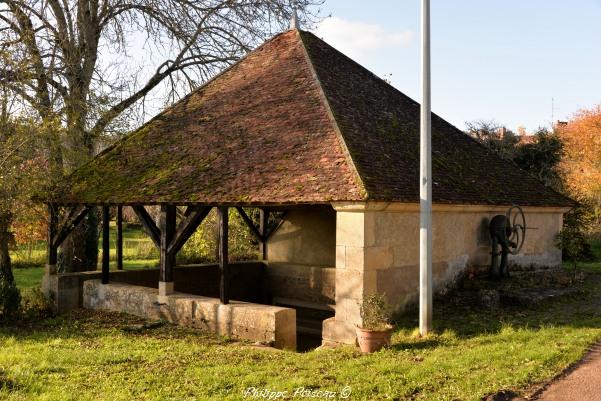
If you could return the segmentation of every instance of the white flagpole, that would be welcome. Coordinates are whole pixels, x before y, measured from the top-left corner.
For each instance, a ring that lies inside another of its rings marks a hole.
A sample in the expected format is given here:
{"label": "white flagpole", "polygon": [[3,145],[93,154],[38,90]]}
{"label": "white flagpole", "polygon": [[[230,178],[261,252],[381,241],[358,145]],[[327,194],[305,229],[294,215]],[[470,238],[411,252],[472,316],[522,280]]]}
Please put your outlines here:
{"label": "white flagpole", "polygon": [[422,70],[421,74],[422,94],[420,129],[420,263],[419,329],[422,336],[428,334],[432,329],[432,244],[432,185],[431,152],[431,79],[430,56],[430,0],[422,0],[421,29],[421,62]]}

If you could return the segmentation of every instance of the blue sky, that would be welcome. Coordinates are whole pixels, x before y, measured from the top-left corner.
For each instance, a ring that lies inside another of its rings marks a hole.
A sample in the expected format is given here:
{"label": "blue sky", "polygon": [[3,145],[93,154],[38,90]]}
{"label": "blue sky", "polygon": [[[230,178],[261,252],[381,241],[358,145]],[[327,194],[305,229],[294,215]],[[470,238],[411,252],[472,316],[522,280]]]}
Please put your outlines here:
{"label": "blue sky", "polygon": [[[523,126],[529,131],[551,123],[553,97],[555,101],[554,119],[565,119],[578,109],[601,103],[601,0],[432,0],[432,110],[462,129],[466,122],[481,119],[494,119],[512,129]],[[347,0],[327,0],[323,7],[323,16],[332,15],[321,22],[315,31],[318,35],[378,75],[390,79],[395,87],[419,101],[419,56],[419,34],[420,0],[375,0],[371,1]]]}

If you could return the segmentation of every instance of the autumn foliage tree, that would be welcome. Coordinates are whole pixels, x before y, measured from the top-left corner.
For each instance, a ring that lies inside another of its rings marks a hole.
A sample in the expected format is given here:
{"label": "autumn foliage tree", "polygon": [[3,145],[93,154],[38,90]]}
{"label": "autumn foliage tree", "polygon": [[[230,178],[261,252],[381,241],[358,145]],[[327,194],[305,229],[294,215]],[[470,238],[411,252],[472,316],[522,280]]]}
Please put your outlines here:
{"label": "autumn foliage tree", "polygon": [[[19,218],[23,224],[25,219],[31,219],[31,225],[39,225],[41,218],[39,214],[32,216],[30,212],[34,210],[31,200],[32,192],[38,187],[45,174],[47,164],[43,156],[40,152],[39,139],[34,121],[21,113],[23,107],[5,87],[0,86],[0,238],[0,319],[13,316],[18,312],[20,296],[15,284],[9,250],[11,245],[15,242],[14,224]],[[27,212],[19,213],[20,208],[27,208]]]}
{"label": "autumn foliage tree", "polygon": [[598,229],[601,218],[601,105],[588,109],[583,109],[574,114],[568,123],[558,128],[558,134],[563,143],[564,154],[560,165],[566,189],[571,196],[585,204],[590,205],[590,230]]}

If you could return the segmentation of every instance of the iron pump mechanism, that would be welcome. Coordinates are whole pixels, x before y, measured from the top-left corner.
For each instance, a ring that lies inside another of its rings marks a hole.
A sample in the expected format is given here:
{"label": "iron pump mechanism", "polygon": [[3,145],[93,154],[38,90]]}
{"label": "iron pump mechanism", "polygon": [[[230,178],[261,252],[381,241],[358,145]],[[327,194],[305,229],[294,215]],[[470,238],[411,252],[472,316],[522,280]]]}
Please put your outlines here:
{"label": "iron pump mechanism", "polygon": [[[508,254],[515,255],[519,253],[524,243],[526,230],[526,222],[524,212],[520,206],[514,205],[507,210],[506,215],[497,215],[492,218],[489,225],[492,247],[492,258],[490,275],[495,278],[504,277],[509,277],[508,264]],[[499,255],[502,257],[499,265]],[[499,253],[499,245],[501,249]]]}

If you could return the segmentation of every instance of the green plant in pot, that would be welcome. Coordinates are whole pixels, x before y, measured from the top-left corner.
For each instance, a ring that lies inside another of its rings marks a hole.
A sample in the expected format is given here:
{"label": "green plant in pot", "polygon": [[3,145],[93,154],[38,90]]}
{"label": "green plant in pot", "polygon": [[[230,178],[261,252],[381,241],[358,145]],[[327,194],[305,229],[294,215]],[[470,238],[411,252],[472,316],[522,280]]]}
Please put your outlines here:
{"label": "green plant in pot", "polygon": [[360,326],[356,326],[357,340],[360,348],[363,353],[370,353],[375,352],[390,344],[393,328],[390,322],[390,307],[386,300],[385,295],[376,293],[365,298],[360,306],[360,311],[363,324]]}

